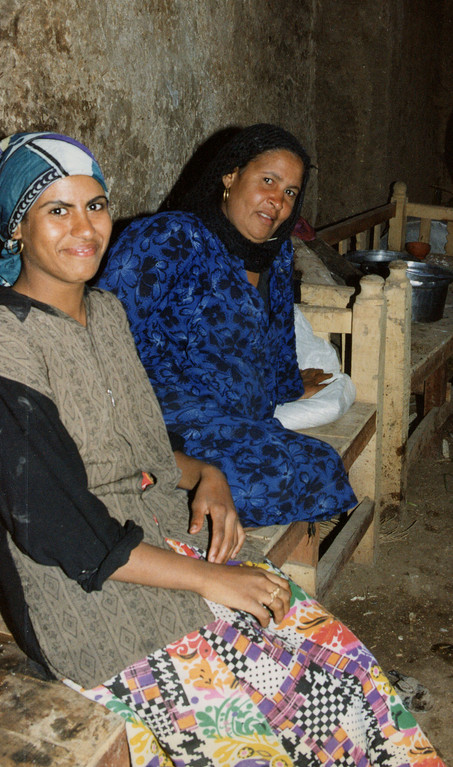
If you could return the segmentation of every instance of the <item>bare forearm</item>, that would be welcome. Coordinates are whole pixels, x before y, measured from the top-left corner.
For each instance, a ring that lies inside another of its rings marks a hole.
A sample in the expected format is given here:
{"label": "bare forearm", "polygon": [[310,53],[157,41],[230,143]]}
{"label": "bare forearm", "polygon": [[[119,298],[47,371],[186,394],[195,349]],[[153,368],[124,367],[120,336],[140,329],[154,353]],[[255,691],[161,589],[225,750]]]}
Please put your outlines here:
{"label": "bare forearm", "polygon": [[257,617],[263,626],[268,626],[271,610],[277,623],[281,621],[289,608],[290,590],[288,583],[280,577],[259,567],[232,566],[217,564],[184,556],[141,542],[131,553],[128,563],[119,569],[111,576],[112,580],[136,583],[144,586],[174,589],[190,590],[212,601],[220,603],[234,609],[242,609]]}
{"label": "bare forearm", "polygon": [[159,548],[143,542],[132,550],[129,560],[125,565],[119,568],[112,574],[111,579],[126,582],[139,584],[144,586],[174,589],[190,590],[200,593],[206,562],[183,556],[171,551]]}

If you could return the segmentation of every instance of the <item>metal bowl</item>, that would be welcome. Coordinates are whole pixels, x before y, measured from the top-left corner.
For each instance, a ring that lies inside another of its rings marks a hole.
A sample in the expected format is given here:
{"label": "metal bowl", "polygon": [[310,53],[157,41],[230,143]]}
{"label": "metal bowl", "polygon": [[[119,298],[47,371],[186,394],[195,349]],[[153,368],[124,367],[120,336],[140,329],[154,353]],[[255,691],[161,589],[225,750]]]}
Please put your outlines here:
{"label": "metal bowl", "polygon": [[408,261],[410,257],[406,254],[397,251],[383,250],[361,250],[352,252],[346,254],[347,260],[359,267],[363,274],[377,274],[385,278],[389,276],[390,271],[389,266],[390,262],[397,260],[401,260]]}

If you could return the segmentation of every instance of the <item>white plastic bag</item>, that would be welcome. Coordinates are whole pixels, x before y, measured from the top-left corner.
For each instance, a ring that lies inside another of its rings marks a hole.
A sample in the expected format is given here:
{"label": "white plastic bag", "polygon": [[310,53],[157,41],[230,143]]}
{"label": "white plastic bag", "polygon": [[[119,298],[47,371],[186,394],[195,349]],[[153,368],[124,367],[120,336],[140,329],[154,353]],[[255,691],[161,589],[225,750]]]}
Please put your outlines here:
{"label": "white plastic bag", "polygon": [[293,430],[319,426],[334,421],[346,412],[354,401],[356,393],[354,385],[347,374],[341,373],[339,360],[335,348],[327,341],[314,335],[310,324],[298,307],[295,307],[295,319],[296,351],[299,369],[316,368],[321,369],[325,372],[333,374],[328,385],[308,399],[285,403],[276,407],[274,415],[285,427]]}

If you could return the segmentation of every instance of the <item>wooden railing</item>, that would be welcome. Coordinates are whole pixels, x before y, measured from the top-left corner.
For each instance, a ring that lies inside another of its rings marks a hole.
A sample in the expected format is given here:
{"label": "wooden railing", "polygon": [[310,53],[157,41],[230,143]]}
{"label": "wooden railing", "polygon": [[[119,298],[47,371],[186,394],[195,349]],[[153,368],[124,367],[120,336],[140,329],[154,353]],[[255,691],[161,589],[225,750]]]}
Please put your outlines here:
{"label": "wooden railing", "polygon": [[338,245],[338,250],[341,255],[351,250],[351,238],[355,237],[355,249],[359,250],[368,249],[378,249],[383,228],[391,218],[395,216],[396,206],[394,202],[383,205],[342,221],[317,229],[318,236],[329,245]]}
{"label": "wooden railing", "polygon": [[385,226],[389,226],[388,243],[388,249],[395,251],[404,251],[406,240],[407,216],[420,218],[420,229],[418,239],[423,242],[429,242],[432,221],[445,221],[447,225],[447,239],[445,249],[446,255],[453,255],[453,207],[449,207],[409,202],[407,198],[407,188],[405,182],[395,182],[392,197],[390,202],[347,219],[318,229],[317,233],[318,237],[328,244],[338,246],[338,252],[343,255],[350,250],[379,249],[381,236]]}

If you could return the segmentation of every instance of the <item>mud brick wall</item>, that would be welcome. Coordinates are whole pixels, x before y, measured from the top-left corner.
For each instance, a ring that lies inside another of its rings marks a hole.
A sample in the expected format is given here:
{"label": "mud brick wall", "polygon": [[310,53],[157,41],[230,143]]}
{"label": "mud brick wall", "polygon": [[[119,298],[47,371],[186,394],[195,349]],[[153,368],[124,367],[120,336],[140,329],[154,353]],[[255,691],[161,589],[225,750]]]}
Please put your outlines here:
{"label": "mud brick wall", "polygon": [[445,138],[452,110],[453,34],[449,0],[381,0],[349,0],[104,0],[0,0],[0,136],[22,129],[53,129],[68,133],[86,142],[99,158],[112,189],[114,215],[118,218],[156,210],[167,196],[183,168],[198,146],[221,128],[270,120],[288,127],[305,144],[315,163],[304,214],[319,225],[384,202],[392,180],[406,180],[411,197],[431,203],[434,184],[453,188],[445,158]]}

